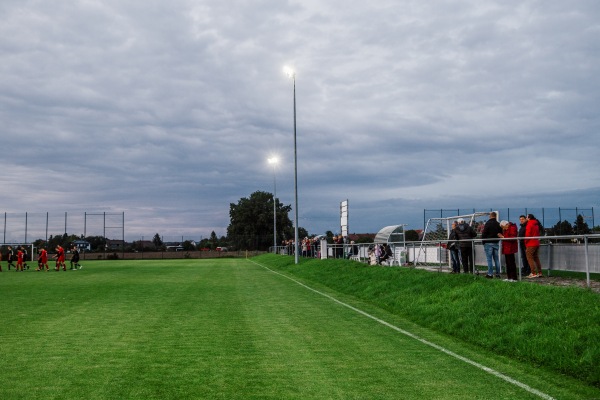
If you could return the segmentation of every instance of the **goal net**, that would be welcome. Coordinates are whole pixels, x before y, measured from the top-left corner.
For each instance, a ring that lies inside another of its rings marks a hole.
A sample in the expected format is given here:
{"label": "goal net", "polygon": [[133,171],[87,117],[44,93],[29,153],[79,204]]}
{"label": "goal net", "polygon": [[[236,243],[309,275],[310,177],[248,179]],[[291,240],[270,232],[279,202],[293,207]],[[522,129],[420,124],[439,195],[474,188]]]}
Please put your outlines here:
{"label": "goal net", "polygon": [[22,247],[24,254],[24,264],[30,267],[35,264],[35,267],[37,267],[37,262],[33,263],[31,262],[37,259],[37,250],[32,243],[2,243],[0,246],[0,251],[2,255],[2,263],[6,265],[8,264],[9,246],[12,250],[12,255],[11,266],[16,266],[17,262],[17,257],[18,249]]}
{"label": "goal net", "polygon": [[448,217],[430,218],[427,222],[418,248],[413,248],[413,253],[412,258],[414,267],[421,266],[436,266],[441,267],[446,266],[450,266],[450,261],[448,252],[446,248],[446,244],[450,234],[452,223],[462,218],[467,223],[472,226],[477,234],[477,238],[481,237],[482,230],[492,211],[486,212],[477,212],[469,214]]}

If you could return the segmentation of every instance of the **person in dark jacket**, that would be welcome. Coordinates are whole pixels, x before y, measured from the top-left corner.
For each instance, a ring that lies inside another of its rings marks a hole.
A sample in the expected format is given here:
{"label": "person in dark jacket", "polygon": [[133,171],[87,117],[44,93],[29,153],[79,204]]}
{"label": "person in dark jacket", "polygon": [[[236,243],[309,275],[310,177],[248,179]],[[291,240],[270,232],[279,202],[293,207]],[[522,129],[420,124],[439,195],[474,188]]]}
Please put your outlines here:
{"label": "person in dark jacket", "polygon": [[447,247],[449,251],[451,260],[452,269],[451,273],[455,274],[460,273],[459,245],[457,242],[458,238],[457,234],[455,230],[457,226],[457,222],[452,222],[452,227],[449,234]]}
{"label": "person in dark jacket", "polygon": [[458,225],[455,230],[457,236],[459,240],[459,245],[460,253],[462,261],[464,273],[473,273],[474,268],[473,255],[473,244],[472,239],[476,237],[477,235],[474,229],[470,225],[466,223],[464,219],[461,218],[457,220]]}
{"label": "person in dark jacket", "polygon": [[[519,249],[521,260],[521,266],[522,264],[521,272],[521,276],[527,276],[531,274],[531,270],[527,258],[526,253],[525,240],[521,239],[519,241]],[[526,231],[527,219],[525,215],[521,215],[519,218],[520,222],[520,227],[518,233],[518,238],[523,238],[526,236]]]}
{"label": "person in dark jacket", "polygon": [[496,212],[491,212],[490,217],[484,226],[481,237],[483,242],[488,266],[488,270],[486,278],[493,278],[494,274],[494,265],[495,267],[495,276],[500,279],[499,241],[499,239],[503,237],[502,229],[498,221]]}

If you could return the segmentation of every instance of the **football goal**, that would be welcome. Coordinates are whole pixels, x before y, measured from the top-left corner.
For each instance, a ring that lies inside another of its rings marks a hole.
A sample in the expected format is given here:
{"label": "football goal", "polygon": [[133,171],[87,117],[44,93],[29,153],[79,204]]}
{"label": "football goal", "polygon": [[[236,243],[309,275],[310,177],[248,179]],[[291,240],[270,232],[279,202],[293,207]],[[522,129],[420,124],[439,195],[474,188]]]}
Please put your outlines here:
{"label": "football goal", "polygon": [[[33,261],[37,259],[36,249],[33,244],[29,243],[25,244],[21,243],[4,243],[0,245],[0,251],[2,255],[2,262],[8,262],[9,251],[13,250],[12,251],[12,265],[16,265],[17,259],[17,253],[19,248],[22,248],[25,254],[23,259],[25,263]],[[11,250],[8,250],[10,246]],[[37,267],[37,264],[34,265]]]}
{"label": "football goal", "polygon": [[421,266],[450,266],[450,260],[446,245],[450,234],[452,222],[462,218],[467,223],[472,226],[477,234],[477,238],[480,238],[485,223],[489,218],[491,211],[487,211],[449,217],[431,218],[427,221],[419,246],[412,249],[413,253],[411,257],[414,267]]}

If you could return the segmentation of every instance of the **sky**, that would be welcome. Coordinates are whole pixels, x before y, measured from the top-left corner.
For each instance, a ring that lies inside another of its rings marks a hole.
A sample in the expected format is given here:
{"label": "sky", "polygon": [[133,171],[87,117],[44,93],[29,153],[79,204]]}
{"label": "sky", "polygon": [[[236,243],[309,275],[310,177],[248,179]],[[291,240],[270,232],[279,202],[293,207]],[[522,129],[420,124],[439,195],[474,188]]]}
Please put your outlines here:
{"label": "sky", "polygon": [[[65,213],[80,222],[70,222],[68,234],[84,234],[82,215],[98,213],[124,215],[124,224],[111,221],[112,227],[124,225],[126,238],[150,237],[154,234],[199,237],[226,235],[230,205],[256,191],[275,192],[282,203],[294,206],[294,82],[282,72],[285,66],[295,69],[297,175],[299,225],[313,234],[340,231],[340,201],[348,200],[349,232],[373,233],[388,225],[407,224],[407,229],[423,229],[424,209],[483,209],[553,207],[599,208],[600,192],[600,73],[600,2],[593,0],[462,0],[402,1],[232,0],[228,1],[88,0],[59,1],[3,0],[0,4],[0,202],[13,228],[25,213],[42,221],[46,214],[60,226]],[[275,168],[266,161],[275,155],[280,160]]]}

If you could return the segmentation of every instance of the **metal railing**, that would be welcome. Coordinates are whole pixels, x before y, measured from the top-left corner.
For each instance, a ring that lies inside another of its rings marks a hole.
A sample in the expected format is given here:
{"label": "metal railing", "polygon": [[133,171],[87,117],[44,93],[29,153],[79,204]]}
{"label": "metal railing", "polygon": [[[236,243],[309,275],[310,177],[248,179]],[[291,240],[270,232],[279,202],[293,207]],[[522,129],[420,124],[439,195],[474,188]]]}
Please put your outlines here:
{"label": "metal railing", "polygon": [[[591,286],[590,273],[600,273],[600,234],[586,234],[584,235],[572,235],[532,237],[527,239],[537,239],[541,241],[539,254],[544,272],[551,276],[552,271],[561,271],[582,272],[586,274],[587,287]],[[450,253],[447,249],[448,240],[436,240],[423,242],[389,243],[393,255],[385,265],[390,265],[437,268],[441,271],[446,268],[451,269]],[[321,250],[321,245],[312,246],[305,252],[300,252],[299,256],[313,258],[351,258],[358,261],[369,263],[373,258],[370,251],[376,243],[344,244],[328,244],[326,246],[327,252],[324,256]],[[481,239],[464,240],[473,243],[474,274],[480,273],[478,267],[487,267],[487,261]],[[275,248],[271,247],[269,252],[284,255],[293,255],[294,246],[279,246]],[[519,279],[522,279],[521,272],[522,266],[522,250],[520,245],[516,255]],[[500,256],[502,241],[520,241],[525,239],[521,237],[500,239]],[[500,257],[503,270],[505,270],[504,257]],[[563,243],[566,239],[570,243]]]}

